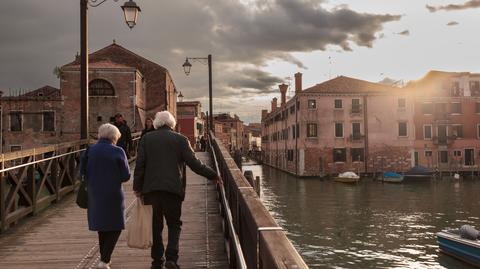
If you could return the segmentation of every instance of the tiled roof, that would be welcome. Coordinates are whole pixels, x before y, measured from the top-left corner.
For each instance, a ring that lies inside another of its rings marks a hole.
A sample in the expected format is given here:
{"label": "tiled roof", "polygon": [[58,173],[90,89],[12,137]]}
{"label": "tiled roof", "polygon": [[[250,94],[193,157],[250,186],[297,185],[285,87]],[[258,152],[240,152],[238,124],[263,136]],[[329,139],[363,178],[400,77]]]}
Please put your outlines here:
{"label": "tiled roof", "polygon": [[366,81],[343,76],[338,77],[327,81],[302,91],[302,93],[370,93],[390,91],[394,90],[398,90],[399,88],[381,84]]}
{"label": "tiled roof", "polygon": [[[134,68],[136,67],[129,66],[122,64],[113,62],[109,60],[104,60],[106,61],[101,61],[90,63],[89,64],[89,68]],[[68,65],[68,67],[77,68],[81,67],[80,66],[80,64],[70,64],[72,65]]]}
{"label": "tiled roof", "polygon": [[61,96],[60,91],[61,90],[54,87],[46,85],[46,86],[40,88],[26,93],[22,96],[29,97],[59,97]]}

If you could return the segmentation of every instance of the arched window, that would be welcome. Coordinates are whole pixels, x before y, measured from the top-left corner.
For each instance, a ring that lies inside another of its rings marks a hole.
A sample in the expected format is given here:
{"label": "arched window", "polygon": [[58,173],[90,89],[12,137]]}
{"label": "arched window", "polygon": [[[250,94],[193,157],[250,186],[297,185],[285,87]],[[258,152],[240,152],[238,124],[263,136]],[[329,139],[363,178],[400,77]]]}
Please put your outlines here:
{"label": "arched window", "polygon": [[89,84],[89,95],[92,96],[115,96],[115,92],[113,87],[112,84],[105,80],[101,79],[93,79]]}

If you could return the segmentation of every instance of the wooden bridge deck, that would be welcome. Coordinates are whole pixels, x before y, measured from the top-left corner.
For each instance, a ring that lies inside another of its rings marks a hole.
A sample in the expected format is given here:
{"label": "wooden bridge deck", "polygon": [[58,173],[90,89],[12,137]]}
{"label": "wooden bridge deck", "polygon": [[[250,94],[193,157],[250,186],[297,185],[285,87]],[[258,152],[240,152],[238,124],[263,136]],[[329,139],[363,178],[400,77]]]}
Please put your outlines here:
{"label": "wooden bridge deck", "polygon": [[[87,224],[86,211],[76,207],[73,194],[37,216],[25,220],[15,227],[0,235],[0,268],[17,269],[23,268],[34,269],[74,268],[76,269],[95,268],[99,258],[99,254],[96,233],[88,231]],[[182,218],[183,224],[180,242],[180,254],[179,265],[183,268],[228,268],[227,260],[215,187],[213,183],[187,169],[187,190],[186,197],[182,210]],[[150,268],[150,250],[129,249],[126,245],[126,233],[123,232],[112,257],[112,269],[130,268],[134,269]],[[134,200],[132,189],[132,179],[124,185],[126,199],[127,213]],[[208,163],[208,153],[197,153],[199,158]]]}

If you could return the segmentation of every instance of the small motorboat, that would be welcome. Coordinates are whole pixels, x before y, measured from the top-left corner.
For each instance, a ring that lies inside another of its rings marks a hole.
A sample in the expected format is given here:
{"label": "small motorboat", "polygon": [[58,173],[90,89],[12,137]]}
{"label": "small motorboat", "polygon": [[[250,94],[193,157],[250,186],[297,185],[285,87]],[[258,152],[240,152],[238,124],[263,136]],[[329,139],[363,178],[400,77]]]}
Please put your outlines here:
{"label": "small motorboat", "polygon": [[347,183],[356,183],[359,181],[360,177],[361,176],[359,176],[353,172],[347,172],[339,174],[337,177],[334,177],[334,181],[338,182]]}
{"label": "small motorboat", "polygon": [[384,182],[395,183],[400,183],[403,181],[404,177],[403,175],[397,173],[391,172],[387,172],[383,173],[383,176],[381,180]]}
{"label": "small motorboat", "polygon": [[471,264],[477,267],[480,267],[480,241],[476,239],[471,239],[463,238],[459,230],[452,230],[448,231],[437,232],[437,241],[441,252]]}
{"label": "small motorboat", "polygon": [[415,166],[412,168],[404,174],[404,177],[410,179],[430,179],[434,176],[435,172],[431,169],[423,166]]}

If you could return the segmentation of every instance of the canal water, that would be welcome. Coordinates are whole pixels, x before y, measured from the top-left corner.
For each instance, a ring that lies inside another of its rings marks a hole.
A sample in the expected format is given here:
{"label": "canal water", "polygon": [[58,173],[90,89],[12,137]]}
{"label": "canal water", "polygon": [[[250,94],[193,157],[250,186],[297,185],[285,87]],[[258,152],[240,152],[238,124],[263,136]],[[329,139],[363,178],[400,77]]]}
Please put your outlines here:
{"label": "canal water", "polygon": [[287,234],[310,268],[453,268],[464,269],[472,267],[439,252],[436,240],[436,232],[450,228],[457,228],[466,223],[480,228],[480,180],[432,180],[409,182],[399,184],[383,183],[367,179],[355,185],[350,185],[327,180],[298,178],[267,166],[250,164],[244,164],[242,170],[252,170],[254,175],[262,178],[262,187],[261,198],[268,209],[280,225],[286,230]]}

